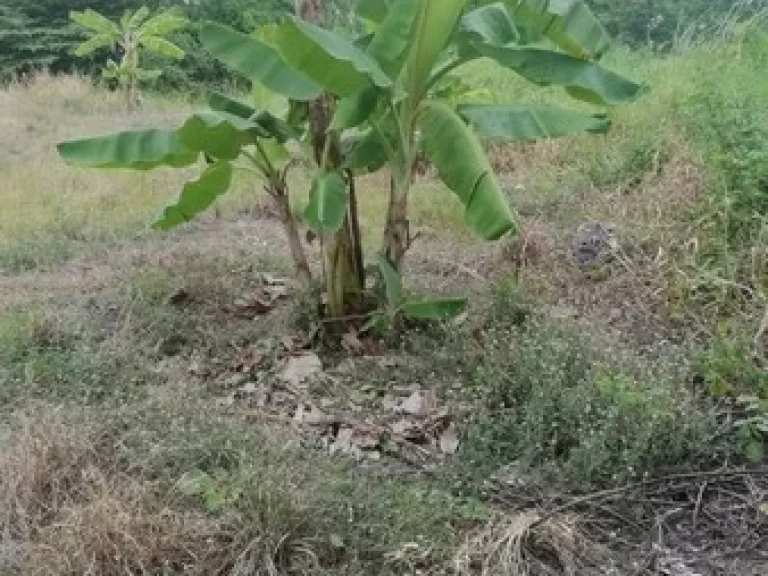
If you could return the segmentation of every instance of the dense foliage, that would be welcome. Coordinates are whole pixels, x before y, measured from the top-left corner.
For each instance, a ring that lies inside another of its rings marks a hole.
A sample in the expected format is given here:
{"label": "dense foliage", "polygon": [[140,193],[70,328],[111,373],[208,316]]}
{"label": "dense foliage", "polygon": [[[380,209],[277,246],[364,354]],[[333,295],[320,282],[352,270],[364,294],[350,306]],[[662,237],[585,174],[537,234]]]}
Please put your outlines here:
{"label": "dense foliage", "polygon": [[[75,70],[91,74],[104,65],[104,59],[78,61],[73,54],[75,47],[83,40],[82,32],[68,20],[70,12],[91,8],[114,20],[120,18],[126,9],[137,9],[145,5],[153,10],[178,7],[191,22],[210,20],[222,22],[240,30],[250,31],[259,23],[272,19],[281,12],[292,9],[292,0],[200,0],[194,3],[176,0],[43,0],[32,2],[25,0],[3,0],[0,10],[0,80],[7,80],[41,68],[49,68],[54,72],[69,72]],[[160,61],[147,60],[148,67],[160,66],[164,71],[163,88],[185,89],[206,84],[219,84],[228,78],[223,67],[216,65],[212,59],[205,57],[197,47],[196,30],[193,28],[175,36],[174,41],[190,55],[178,64],[169,65]]]}
{"label": "dense foliage", "polygon": [[763,0],[587,0],[613,36],[630,45],[665,50],[671,48],[677,41],[696,33],[715,34],[736,20],[746,18],[768,6]]}
{"label": "dense foliage", "polygon": [[[200,0],[193,2],[182,0],[42,0],[35,2],[24,0],[4,0],[0,6],[0,81],[41,68],[51,68],[54,72],[80,70],[90,74],[104,62],[77,62],[71,55],[81,36],[68,20],[69,11],[92,8],[112,19],[119,18],[126,9],[136,9],[145,4],[152,9],[180,7],[191,22],[213,21],[223,23],[245,32],[250,32],[258,25],[293,9],[293,0]],[[635,46],[650,46],[656,49],[670,48],[677,39],[697,30],[712,33],[718,27],[730,22],[730,16],[746,16],[768,6],[766,0],[587,0],[613,37]],[[173,39],[189,55],[181,64],[165,67],[159,86],[166,89],[185,90],[206,85],[219,85],[234,78],[225,69],[199,49],[194,27]],[[354,17],[353,0],[327,0],[326,6],[326,24],[335,29],[359,29]],[[149,65],[161,64],[150,60]]]}

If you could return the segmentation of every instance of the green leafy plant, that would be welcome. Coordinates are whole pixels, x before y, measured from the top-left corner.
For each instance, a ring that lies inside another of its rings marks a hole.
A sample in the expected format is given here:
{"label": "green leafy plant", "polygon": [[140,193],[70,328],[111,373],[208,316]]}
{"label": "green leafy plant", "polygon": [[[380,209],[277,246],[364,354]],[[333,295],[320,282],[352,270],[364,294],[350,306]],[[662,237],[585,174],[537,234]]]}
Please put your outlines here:
{"label": "green leafy plant", "polygon": [[74,11],[70,13],[71,20],[83,28],[90,37],[74,50],[77,57],[86,57],[101,49],[119,50],[121,55],[119,63],[110,58],[102,72],[104,78],[116,80],[125,91],[128,111],[134,111],[140,104],[140,83],[155,80],[161,75],[163,71],[143,69],[140,65],[140,53],[144,50],[175,59],[184,58],[184,51],[166,38],[186,26],[186,19],[175,11],[160,12],[153,17],[149,8],[143,7],[134,12],[127,10],[118,22],[113,22],[95,10],[89,9],[82,12]]}
{"label": "green leafy plant", "polygon": [[[609,45],[606,33],[581,1],[566,2],[563,6],[523,0],[482,4],[479,8],[464,0],[439,1],[434,0],[358,1],[358,12],[373,34],[353,44],[337,34],[294,18],[280,26],[271,43],[286,66],[307,76],[335,98],[336,104],[330,129],[347,148],[342,167],[356,174],[387,167],[391,175],[391,193],[381,252],[399,274],[410,241],[408,209],[412,169],[420,153],[424,153],[448,188],[463,201],[468,224],[480,236],[491,241],[516,231],[515,218],[485,156],[478,136],[506,142],[563,136],[579,132],[605,132],[611,125],[605,113],[586,114],[557,109],[511,105],[456,105],[442,97],[445,81],[464,64],[485,57],[539,85],[561,85],[575,98],[605,107],[633,101],[642,91],[640,86],[596,64]],[[310,206],[316,213],[341,214],[342,194],[318,195]],[[337,218],[318,231],[328,233],[339,229],[343,221]],[[321,170],[318,181],[328,178]]]}
{"label": "green leafy plant", "polygon": [[[435,166],[442,182],[464,203],[467,224],[481,237],[493,241],[516,231],[516,219],[484,153],[480,139],[509,142],[558,137],[580,132],[603,133],[611,126],[605,108],[635,100],[643,88],[596,63],[609,46],[606,33],[580,0],[554,4],[526,0],[490,3],[463,0],[361,0],[356,11],[372,32],[354,41],[296,17],[248,36],[216,23],[202,26],[201,42],[212,55],[254,84],[254,93],[269,91],[288,100],[288,116],[282,119],[261,110],[219,97],[211,103],[212,111],[194,115],[180,130],[131,133],[61,145],[58,150],[70,162],[92,166],[147,169],[162,165],[187,167],[203,155],[210,163],[200,179],[188,184],[180,197],[155,224],[165,230],[194,217],[228,189],[235,160],[246,160],[267,182],[267,191],[278,200],[298,270],[309,276],[294,217],[290,213],[284,169],[279,169],[264,146],[292,140],[304,158],[314,161],[314,175],[308,204],[301,219],[323,239],[327,315],[337,318],[370,310],[363,295],[366,285],[355,185],[355,176],[387,168],[392,178],[388,210],[377,272],[385,288],[387,313],[438,318],[463,310],[462,300],[409,303],[397,296],[404,257],[413,240],[409,230],[408,208],[413,166],[423,154]],[[461,65],[486,57],[535,84],[561,86],[575,98],[602,108],[593,114],[537,106],[462,104],[450,88]],[[289,158],[283,146],[279,158]]]}
{"label": "green leafy plant", "polygon": [[308,279],[310,271],[306,255],[300,239],[297,223],[291,212],[287,176],[293,159],[286,145],[301,132],[271,113],[219,94],[213,94],[209,99],[209,109],[192,115],[179,128],[172,130],[154,129],[124,132],[62,143],[58,147],[59,154],[69,163],[96,168],[116,168],[148,170],[164,166],[178,168],[195,165],[204,160],[204,167],[199,177],[186,183],[178,197],[163,210],[153,224],[156,229],[167,231],[186,223],[211,206],[217,198],[229,190],[235,171],[239,170],[256,176],[263,182],[264,190],[273,201],[284,227],[299,275]]}
{"label": "green leafy plant", "polygon": [[489,311],[484,334],[483,359],[474,375],[474,392],[486,409],[470,427],[468,437],[459,456],[459,464],[473,471],[469,476],[484,478],[477,470],[489,473],[513,463],[522,478],[565,482],[571,487],[586,490],[628,482],[665,468],[683,465],[693,467],[706,463],[717,450],[731,451],[730,438],[715,446],[718,427],[714,411],[710,404],[682,386],[674,371],[668,368],[616,365],[601,351],[589,345],[573,327],[553,320],[529,307],[516,284],[506,283],[499,287]]}

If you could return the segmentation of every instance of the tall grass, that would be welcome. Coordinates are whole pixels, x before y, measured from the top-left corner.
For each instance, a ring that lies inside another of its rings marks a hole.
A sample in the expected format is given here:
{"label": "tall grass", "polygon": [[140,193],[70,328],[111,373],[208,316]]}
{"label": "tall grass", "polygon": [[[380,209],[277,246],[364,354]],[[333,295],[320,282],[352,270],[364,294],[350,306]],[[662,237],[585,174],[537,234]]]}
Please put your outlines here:
{"label": "tall grass", "polygon": [[[618,47],[607,55],[603,64],[648,85],[651,91],[634,104],[611,110],[614,124],[606,137],[576,137],[552,143],[509,147],[500,152],[502,165],[509,169],[514,199],[526,209],[547,210],[546,217],[574,226],[586,211],[563,209],[576,201],[589,207],[588,214],[605,218],[639,243],[650,242],[675,255],[687,300],[702,305],[712,317],[731,313],[743,303],[743,296],[753,299],[766,290],[765,261],[768,239],[768,103],[768,36],[763,27],[742,25],[723,41],[693,42],[663,57]],[[472,85],[484,87],[496,102],[548,104],[584,111],[585,106],[566,97],[562,90],[533,88],[513,75],[496,74],[488,63],[480,61],[466,67],[464,79]],[[684,174],[668,167],[685,166]]]}

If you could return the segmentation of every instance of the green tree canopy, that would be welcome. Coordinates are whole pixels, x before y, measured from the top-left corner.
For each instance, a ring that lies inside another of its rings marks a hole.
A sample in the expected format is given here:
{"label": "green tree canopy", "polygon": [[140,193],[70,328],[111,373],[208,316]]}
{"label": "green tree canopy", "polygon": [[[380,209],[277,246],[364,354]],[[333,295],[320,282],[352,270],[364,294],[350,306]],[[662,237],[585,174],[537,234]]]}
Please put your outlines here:
{"label": "green tree canopy", "polygon": [[[83,38],[82,33],[69,19],[70,11],[83,11],[90,8],[113,20],[119,19],[126,10],[146,6],[153,10],[179,7],[190,21],[197,23],[207,20],[221,22],[245,32],[250,32],[260,23],[276,18],[279,14],[293,9],[292,0],[31,0],[4,0],[0,6],[0,80],[6,80],[39,69],[47,68],[56,73],[78,70],[92,74],[105,64],[103,54],[81,62],[74,55],[74,51]],[[215,64],[212,59],[202,56],[196,41],[196,29],[192,28],[177,35],[172,40],[192,56],[179,65],[170,66],[158,60],[148,59],[146,64],[163,68],[166,87],[187,89],[196,85],[222,83],[229,78],[224,68]]]}

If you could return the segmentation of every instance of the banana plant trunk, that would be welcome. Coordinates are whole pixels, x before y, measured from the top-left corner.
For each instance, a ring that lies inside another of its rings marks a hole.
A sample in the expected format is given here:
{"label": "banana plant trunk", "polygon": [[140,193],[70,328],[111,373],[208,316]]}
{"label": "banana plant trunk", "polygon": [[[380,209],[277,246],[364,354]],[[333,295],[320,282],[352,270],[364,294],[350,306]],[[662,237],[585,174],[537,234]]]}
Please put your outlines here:
{"label": "banana plant trunk", "polygon": [[133,115],[138,109],[140,104],[139,81],[137,76],[139,63],[138,50],[132,37],[128,36],[124,43],[125,52],[121,66],[121,68],[124,74],[126,105],[128,113]]}
{"label": "banana plant trunk", "polygon": [[299,277],[302,282],[309,282],[312,276],[306,252],[302,243],[297,220],[292,213],[289,202],[289,196],[285,184],[274,185],[269,191],[275,202],[281,223],[288,239],[290,252]]}
{"label": "banana plant trunk", "polygon": [[[351,198],[343,225],[338,231],[323,238],[324,251],[327,312],[331,318],[341,318],[359,311],[363,299],[364,281],[364,272],[362,268],[362,250],[353,175],[348,174],[348,183]],[[310,115],[310,130],[315,158],[318,164],[328,169],[339,169],[342,162],[337,138],[328,129],[332,119],[335,105],[332,97],[326,94],[317,99],[311,106]],[[320,23],[322,12],[322,0],[299,0],[297,7],[298,16],[315,23]]]}
{"label": "banana plant trunk", "polygon": [[[340,318],[359,311],[364,285],[364,278],[360,263],[362,258],[356,202],[350,202],[343,225],[337,232],[328,235],[323,239],[325,263],[325,273],[327,306],[329,317]],[[313,103],[310,117],[311,133],[315,156],[319,165],[325,164],[327,169],[338,169],[341,163],[338,140],[327,130],[333,115],[334,103],[332,97],[325,95]],[[349,175],[350,196],[354,199],[354,179]]]}
{"label": "banana plant trunk", "polygon": [[131,114],[135,113],[139,107],[139,94],[138,83],[135,77],[130,77],[127,81],[125,89],[126,101],[126,105],[128,113]]}
{"label": "banana plant trunk", "polygon": [[410,184],[408,176],[398,175],[393,175],[391,179],[391,190],[383,241],[383,251],[397,271],[401,271],[405,255],[409,247],[410,241],[410,227],[408,217],[408,205]]}

